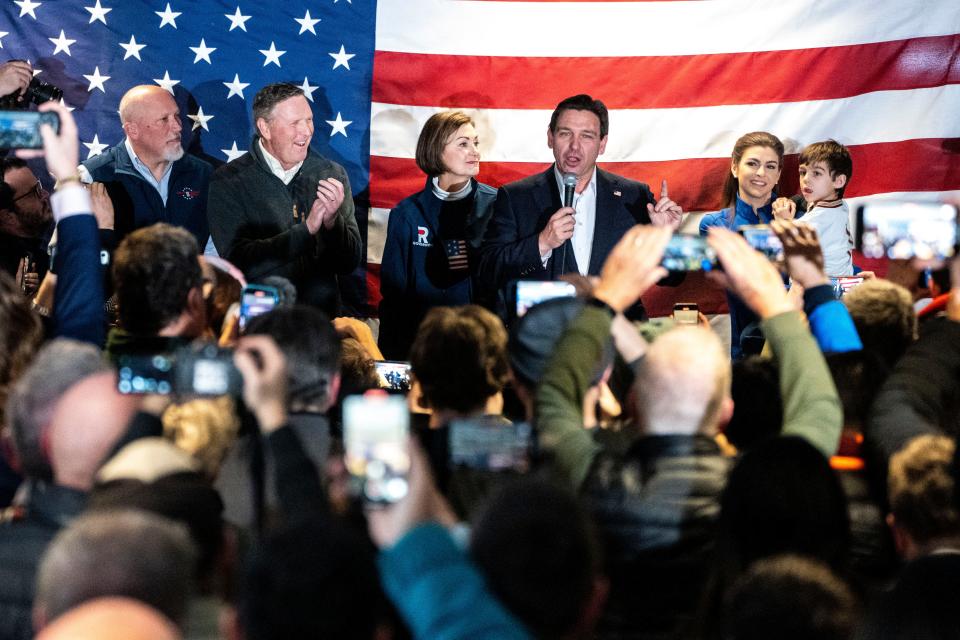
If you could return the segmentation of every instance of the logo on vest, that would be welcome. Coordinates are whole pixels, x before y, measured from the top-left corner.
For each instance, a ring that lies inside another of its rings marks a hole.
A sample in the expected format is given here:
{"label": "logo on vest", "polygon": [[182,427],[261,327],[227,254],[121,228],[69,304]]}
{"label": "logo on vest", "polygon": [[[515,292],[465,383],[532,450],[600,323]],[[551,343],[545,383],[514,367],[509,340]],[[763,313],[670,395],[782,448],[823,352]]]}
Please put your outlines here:
{"label": "logo on vest", "polygon": [[175,194],[186,200],[191,200],[200,196],[200,192],[190,187],[184,187]]}
{"label": "logo on vest", "polygon": [[417,236],[416,240],[412,244],[415,246],[424,247],[428,248],[432,246],[428,239],[429,230],[427,227],[419,226],[417,228]]}

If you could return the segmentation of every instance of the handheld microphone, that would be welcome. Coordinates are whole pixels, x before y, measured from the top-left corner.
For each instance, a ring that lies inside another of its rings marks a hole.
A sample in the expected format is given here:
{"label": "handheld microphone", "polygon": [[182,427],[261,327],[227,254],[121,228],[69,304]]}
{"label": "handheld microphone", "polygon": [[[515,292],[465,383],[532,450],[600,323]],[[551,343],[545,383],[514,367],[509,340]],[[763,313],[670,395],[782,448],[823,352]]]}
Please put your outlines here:
{"label": "handheld microphone", "polygon": [[564,189],[563,200],[563,207],[572,207],[573,205],[574,192],[577,181],[577,175],[571,172],[563,174],[562,180]]}
{"label": "handheld microphone", "polygon": [[[574,192],[577,181],[577,175],[571,172],[563,173],[562,181],[564,189],[563,196],[563,207],[573,207]],[[561,273],[565,273],[566,261],[566,251],[567,243],[565,242],[562,249],[561,256]]]}

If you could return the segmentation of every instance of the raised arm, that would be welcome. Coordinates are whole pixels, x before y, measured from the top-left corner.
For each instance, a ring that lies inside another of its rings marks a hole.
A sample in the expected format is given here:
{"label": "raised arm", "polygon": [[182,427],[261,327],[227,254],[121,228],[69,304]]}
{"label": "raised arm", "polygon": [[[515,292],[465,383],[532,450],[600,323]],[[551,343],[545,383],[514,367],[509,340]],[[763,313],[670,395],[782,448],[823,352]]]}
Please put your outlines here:
{"label": "raised arm", "polygon": [[764,256],[752,249],[741,236],[724,228],[711,228],[707,240],[716,251],[723,267],[723,273],[713,272],[709,276],[722,283],[743,300],[761,319],[764,332],[778,362],[783,409],[783,433],[804,437],[828,458],[834,454],[838,445],[843,422],[842,407],[824,358],[798,312],[793,310],[779,273]]}
{"label": "raised arm", "polygon": [[553,456],[560,472],[575,489],[580,489],[598,449],[583,425],[583,398],[591,383],[605,345],[610,339],[611,325],[614,315],[629,307],[666,272],[659,264],[665,247],[671,235],[669,228],[637,225],[626,234],[614,248],[604,265],[599,284],[594,288],[593,295],[599,305],[589,304],[567,330],[558,345],[537,390],[536,401],[537,426],[542,447]]}

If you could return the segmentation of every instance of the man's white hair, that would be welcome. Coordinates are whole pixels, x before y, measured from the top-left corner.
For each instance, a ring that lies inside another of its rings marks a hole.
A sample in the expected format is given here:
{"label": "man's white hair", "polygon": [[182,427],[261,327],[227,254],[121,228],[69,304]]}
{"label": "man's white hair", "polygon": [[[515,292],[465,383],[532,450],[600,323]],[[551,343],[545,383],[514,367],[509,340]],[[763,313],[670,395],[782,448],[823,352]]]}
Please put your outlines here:
{"label": "man's white hair", "polygon": [[636,395],[638,414],[641,430],[648,435],[681,434],[691,435],[698,433],[713,436],[718,421],[723,401],[730,396],[731,367],[729,357],[719,339],[712,331],[701,327],[678,327],[658,337],[649,348],[637,376]]}

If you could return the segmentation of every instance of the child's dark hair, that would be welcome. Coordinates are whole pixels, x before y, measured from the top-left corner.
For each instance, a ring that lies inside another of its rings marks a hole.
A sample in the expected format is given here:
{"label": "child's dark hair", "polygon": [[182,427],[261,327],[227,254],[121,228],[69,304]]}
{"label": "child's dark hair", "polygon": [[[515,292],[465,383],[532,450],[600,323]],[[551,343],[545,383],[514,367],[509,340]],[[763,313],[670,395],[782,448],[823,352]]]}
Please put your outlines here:
{"label": "child's dark hair", "polygon": [[813,143],[804,148],[799,157],[799,164],[808,166],[817,162],[823,162],[834,179],[839,175],[845,175],[847,180],[843,187],[837,189],[837,198],[843,198],[846,186],[848,186],[852,176],[852,160],[848,149],[843,145],[832,139],[824,141]]}

